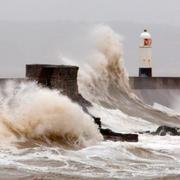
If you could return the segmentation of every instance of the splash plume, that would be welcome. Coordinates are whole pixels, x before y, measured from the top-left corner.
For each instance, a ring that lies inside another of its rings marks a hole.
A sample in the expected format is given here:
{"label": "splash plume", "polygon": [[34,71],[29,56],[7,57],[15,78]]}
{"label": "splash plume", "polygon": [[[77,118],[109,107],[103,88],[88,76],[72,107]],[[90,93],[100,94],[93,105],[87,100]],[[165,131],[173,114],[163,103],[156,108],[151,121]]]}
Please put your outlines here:
{"label": "splash plume", "polygon": [[11,138],[13,137],[17,140],[21,138],[47,141],[52,141],[79,146],[85,146],[96,142],[101,139],[101,135],[100,135],[96,126],[91,118],[82,111],[81,107],[80,107],[65,96],[61,95],[58,91],[54,90],[47,89],[39,87],[34,83],[25,83],[17,84],[12,82],[8,82],[0,92],[1,101],[0,106],[1,111],[0,114],[0,128],[1,130],[0,135],[1,139],[4,138]]}

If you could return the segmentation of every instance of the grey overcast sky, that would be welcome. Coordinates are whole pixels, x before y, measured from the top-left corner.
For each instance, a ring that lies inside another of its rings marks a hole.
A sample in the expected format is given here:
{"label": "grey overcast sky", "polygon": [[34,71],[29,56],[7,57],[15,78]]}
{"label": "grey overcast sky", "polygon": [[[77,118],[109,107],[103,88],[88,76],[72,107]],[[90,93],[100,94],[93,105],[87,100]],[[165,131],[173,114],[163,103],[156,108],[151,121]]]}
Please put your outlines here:
{"label": "grey overcast sky", "polygon": [[180,76],[179,65],[180,55],[179,51],[180,43],[180,0],[0,0],[0,77],[24,76],[24,68],[26,63],[60,63],[60,54],[71,59],[75,59],[79,62],[84,62],[86,59],[86,49],[89,54],[88,34],[92,27],[97,24],[102,23],[106,24],[124,37],[125,64],[131,76],[132,75],[137,75],[139,63],[139,52],[138,48],[139,42],[139,35],[145,27],[151,32],[153,39],[153,71],[155,75],[170,76]]}
{"label": "grey overcast sky", "polygon": [[83,21],[96,21],[94,20],[103,21],[110,21],[115,20],[136,22],[142,23],[146,22],[151,23],[157,23],[155,24],[163,23],[178,26],[180,26],[180,19],[179,21],[180,13],[180,0],[0,0],[0,20],[24,20],[22,21],[31,20],[42,20],[46,21],[53,20],[60,20]]}

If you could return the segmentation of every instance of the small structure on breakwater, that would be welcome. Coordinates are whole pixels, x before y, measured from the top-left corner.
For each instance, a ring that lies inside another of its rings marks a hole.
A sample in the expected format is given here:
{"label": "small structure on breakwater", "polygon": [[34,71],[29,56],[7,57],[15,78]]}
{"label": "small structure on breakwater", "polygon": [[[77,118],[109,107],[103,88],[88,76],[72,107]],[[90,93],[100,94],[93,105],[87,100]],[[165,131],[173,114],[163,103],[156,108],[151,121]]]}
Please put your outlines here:
{"label": "small structure on breakwater", "polygon": [[35,81],[41,85],[50,88],[59,90],[61,93],[67,96],[72,100],[76,102],[82,106],[85,111],[86,106],[91,106],[91,103],[84,98],[82,96],[79,92],[78,89],[77,79],[78,71],[79,67],[75,66],[65,65],[58,65],[40,64],[27,64],[26,67],[26,77],[27,79]]}
{"label": "small structure on breakwater", "polygon": [[30,65],[26,65],[26,77],[31,80],[36,81],[40,84],[46,87],[51,88],[58,89],[61,93],[70,97],[73,98],[73,97],[78,95],[77,75],[79,67],[75,66],[56,65],[38,64],[28,64]]}

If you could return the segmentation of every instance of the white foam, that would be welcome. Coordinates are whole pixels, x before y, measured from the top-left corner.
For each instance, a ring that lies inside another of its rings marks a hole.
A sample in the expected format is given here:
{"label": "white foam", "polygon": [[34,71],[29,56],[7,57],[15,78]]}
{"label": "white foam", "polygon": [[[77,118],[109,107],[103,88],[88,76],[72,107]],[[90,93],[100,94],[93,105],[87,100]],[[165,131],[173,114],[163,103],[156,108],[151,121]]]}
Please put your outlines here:
{"label": "white foam", "polygon": [[133,117],[129,116],[118,109],[108,109],[103,107],[96,104],[93,104],[93,108],[89,108],[89,111],[94,115],[98,117],[101,117],[102,124],[104,128],[109,128],[117,132],[134,132],[150,130],[152,131],[156,129],[158,126],[157,124],[151,123],[142,119],[137,117]]}
{"label": "white foam", "polygon": [[18,136],[26,138],[39,138],[45,137],[47,138],[52,137],[65,138],[64,141],[80,144],[79,145],[83,145],[101,140],[101,136],[98,131],[97,127],[89,116],[83,112],[83,109],[66,97],[62,95],[56,90],[51,90],[39,87],[34,83],[19,83],[21,84],[8,83],[2,91],[1,89],[1,97],[3,97],[0,104],[1,109],[0,118],[0,130],[1,128],[0,136],[2,140],[8,137],[10,138]]}

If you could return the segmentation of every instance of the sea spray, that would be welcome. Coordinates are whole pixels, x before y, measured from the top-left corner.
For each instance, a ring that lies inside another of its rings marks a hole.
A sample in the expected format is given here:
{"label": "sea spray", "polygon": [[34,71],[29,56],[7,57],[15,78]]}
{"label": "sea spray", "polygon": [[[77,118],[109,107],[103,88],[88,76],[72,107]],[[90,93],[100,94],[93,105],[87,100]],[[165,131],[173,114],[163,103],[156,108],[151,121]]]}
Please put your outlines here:
{"label": "sea spray", "polygon": [[62,95],[56,90],[52,90],[40,87],[36,85],[36,83],[29,82],[23,83],[7,82],[4,87],[0,89],[0,130],[1,128],[0,137],[1,139],[14,137],[16,140],[24,138],[25,140],[31,139],[40,141],[55,142],[78,147],[81,147],[93,144],[102,139],[97,127],[94,123],[92,119],[88,115],[84,113],[80,106],[74,103],[67,97]]}
{"label": "sea spray", "polygon": [[169,117],[164,113],[156,110],[150,106],[146,104],[135,95],[129,84],[128,74],[124,65],[123,54],[123,50],[120,36],[111,29],[109,26],[100,25],[95,28],[94,33],[95,40],[96,44],[96,50],[92,58],[92,62],[87,64],[82,68],[80,70],[78,82],[80,91],[85,98],[99,105],[109,109],[118,109],[129,116],[133,117],[137,117],[159,125],[176,126],[180,123],[180,119],[176,117],[171,117],[171,121],[169,121]]}
{"label": "sea spray", "polygon": [[112,97],[111,95],[117,94],[117,90],[122,93],[124,93],[130,97],[136,97],[131,91],[131,89],[129,85],[129,81],[128,74],[124,66],[123,51],[121,40],[122,38],[117,34],[109,27],[104,25],[100,25],[96,27],[93,32],[93,35],[95,39],[97,51],[91,56],[91,63],[86,64],[80,71],[79,82],[79,87],[84,96],[89,99],[97,103],[105,104],[107,103],[111,106]]}
{"label": "sea spray", "polygon": [[[58,134],[58,126],[64,124],[63,114],[71,123],[69,129],[75,129],[75,138],[77,134],[80,139],[64,137],[60,144],[62,144],[64,139],[66,143],[73,145],[80,141],[84,145],[90,142],[94,143],[101,138],[95,126],[89,121],[82,121],[89,119],[80,109],[69,100],[57,92],[38,87],[33,83],[22,83],[18,86],[12,82],[0,88],[0,108],[1,112],[0,129],[0,164],[0,176],[5,179],[88,179],[164,179],[180,179],[180,138],[173,136],[165,136],[139,135],[139,143],[133,143],[104,141],[97,144],[97,145],[81,149],[77,151],[69,150],[56,146],[43,146],[33,147],[29,142],[33,139],[38,139],[49,142],[53,141],[52,135],[49,136],[49,132],[56,137],[64,135],[65,128]],[[104,65],[107,59],[101,52],[97,53],[94,66],[89,65],[90,68],[85,69],[82,79],[81,90],[82,94],[91,95],[87,98],[96,100],[99,103],[101,99],[108,104],[110,108],[108,109],[98,105],[92,107],[92,113],[101,117],[102,125],[106,127],[111,128],[118,132],[126,131],[149,130],[149,128],[154,128],[154,124],[150,124],[147,119],[155,122],[155,126],[166,122],[170,123],[174,122],[175,125],[180,124],[178,120],[142,104],[137,104],[135,100],[127,98],[128,91],[123,93],[123,81],[121,86],[115,86],[119,89],[114,89],[113,92],[109,83],[111,79],[107,75],[107,80],[103,75],[109,73]],[[29,146],[24,149],[15,148],[12,144],[6,144],[2,141],[12,140],[13,136],[16,141],[22,138],[26,140]],[[121,82],[119,79],[115,78],[114,84]],[[55,118],[50,114],[55,111]],[[79,112],[77,116],[71,112]],[[88,138],[84,135],[84,131],[88,134]],[[53,129],[57,131],[55,136]],[[68,106],[68,113],[66,107],[66,103]],[[130,118],[129,114],[135,116]],[[64,113],[57,113],[63,110]],[[51,103],[53,105],[50,109]],[[102,69],[100,69],[102,63]],[[27,131],[31,133],[25,133]],[[55,138],[56,142],[58,138]]]}

